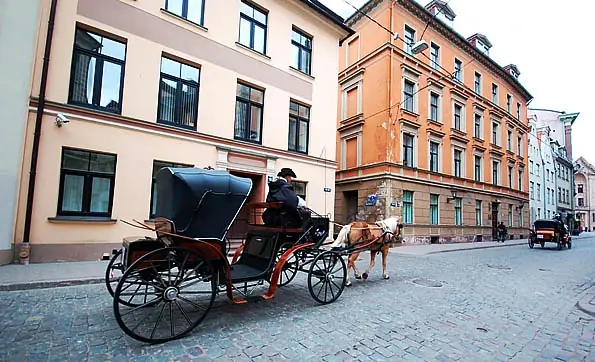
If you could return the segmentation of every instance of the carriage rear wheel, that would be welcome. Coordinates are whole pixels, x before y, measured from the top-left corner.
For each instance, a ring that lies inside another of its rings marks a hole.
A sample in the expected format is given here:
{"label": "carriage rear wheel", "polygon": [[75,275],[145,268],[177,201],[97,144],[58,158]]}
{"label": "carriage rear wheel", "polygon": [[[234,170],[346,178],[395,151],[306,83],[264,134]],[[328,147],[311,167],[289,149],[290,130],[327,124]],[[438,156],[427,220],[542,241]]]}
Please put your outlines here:
{"label": "carriage rear wheel", "polygon": [[[143,342],[154,343],[164,342],[182,337],[193,329],[203,320],[213,304],[217,290],[216,268],[196,251],[180,247],[158,249],[144,255],[133,263],[124,273],[116,287],[113,306],[116,319],[123,331],[133,338]],[[152,288],[155,292],[150,296],[125,289],[128,284],[137,285],[142,289],[146,287]],[[143,301],[134,301],[138,304],[132,307],[119,302],[130,295]]]}
{"label": "carriage rear wheel", "polygon": [[[290,283],[295,277],[298,271],[299,264],[299,260],[295,252],[289,257],[284,265],[282,270],[279,275],[279,279],[276,284],[280,287],[284,286]],[[283,253],[293,246],[293,243],[286,243],[281,245],[277,254],[275,263],[279,262]],[[270,279],[272,276],[272,272],[269,277]]]}
{"label": "carriage rear wheel", "polygon": [[328,304],[334,302],[342,293],[346,284],[347,269],[344,261],[342,257],[336,253],[331,251],[325,251],[315,257],[310,267],[308,275],[308,286],[311,296],[318,302],[322,304]]}
{"label": "carriage rear wheel", "polygon": [[114,291],[121,277],[124,272],[124,268],[122,264],[120,259],[122,254],[122,249],[119,249],[113,256],[109,262],[106,270],[105,279],[106,287],[109,293],[113,297],[114,295]]}

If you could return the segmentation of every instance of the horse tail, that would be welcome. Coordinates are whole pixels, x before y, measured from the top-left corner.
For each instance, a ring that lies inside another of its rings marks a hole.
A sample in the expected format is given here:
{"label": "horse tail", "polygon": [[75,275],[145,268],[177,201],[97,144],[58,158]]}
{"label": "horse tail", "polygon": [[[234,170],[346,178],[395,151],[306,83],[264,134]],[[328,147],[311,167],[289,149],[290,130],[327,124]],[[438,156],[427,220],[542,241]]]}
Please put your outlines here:
{"label": "horse tail", "polygon": [[348,244],[349,237],[349,233],[351,229],[351,225],[346,225],[341,228],[341,229],[336,239],[330,246],[331,248],[335,247],[344,246]]}

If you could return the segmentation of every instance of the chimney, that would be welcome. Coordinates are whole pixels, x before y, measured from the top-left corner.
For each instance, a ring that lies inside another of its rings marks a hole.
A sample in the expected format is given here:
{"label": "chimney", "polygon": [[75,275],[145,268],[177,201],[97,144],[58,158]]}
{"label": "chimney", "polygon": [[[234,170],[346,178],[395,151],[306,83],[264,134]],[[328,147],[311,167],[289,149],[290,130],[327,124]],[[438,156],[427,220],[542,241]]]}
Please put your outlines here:
{"label": "chimney", "polygon": [[520,75],[521,74],[517,66],[513,64],[510,64],[502,68],[505,70],[505,71],[516,79],[518,79],[518,78]]}
{"label": "chimney", "polygon": [[444,23],[454,29],[454,20],[456,15],[450,6],[446,2],[439,0],[431,0],[425,7],[426,10],[431,13],[431,15],[440,20]]}
{"label": "chimney", "polygon": [[466,39],[470,43],[487,56],[489,56],[489,50],[492,46],[491,42],[488,39],[485,35],[478,33],[477,33]]}

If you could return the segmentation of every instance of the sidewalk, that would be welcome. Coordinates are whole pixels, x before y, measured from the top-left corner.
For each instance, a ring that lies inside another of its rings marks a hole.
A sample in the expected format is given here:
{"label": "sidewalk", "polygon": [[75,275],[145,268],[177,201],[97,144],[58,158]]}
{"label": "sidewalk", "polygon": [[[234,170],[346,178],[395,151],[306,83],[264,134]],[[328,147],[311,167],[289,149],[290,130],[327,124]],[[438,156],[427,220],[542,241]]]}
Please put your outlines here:
{"label": "sidewalk", "polygon": [[576,303],[576,307],[580,310],[594,317],[595,317],[595,285],[591,287],[590,288],[582,298]]}
{"label": "sidewalk", "polygon": [[491,241],[481,242],[463,243],[441,244],[408,245],[401,246],[390,249],[390,253],[406,255],[413,255],[418,256],[439,253],[460,251],[490,248],[514,246],[521,245],[528,245],[527,239],[519,239],[515,240],[508,240],[504,242],[497,242]]}

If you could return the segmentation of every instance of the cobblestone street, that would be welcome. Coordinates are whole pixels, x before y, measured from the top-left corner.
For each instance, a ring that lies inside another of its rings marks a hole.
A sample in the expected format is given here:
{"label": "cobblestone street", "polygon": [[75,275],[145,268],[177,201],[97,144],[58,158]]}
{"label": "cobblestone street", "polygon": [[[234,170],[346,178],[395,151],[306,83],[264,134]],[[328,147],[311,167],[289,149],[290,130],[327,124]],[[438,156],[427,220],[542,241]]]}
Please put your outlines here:
{"label": "cobblestone street", "polygon": [[[570,250],[556,250],[553,244],[529,249],[527,245],[417,256],[393,254],[389,256],[390,280],[381,280],[381,264],[377,264],[368,281],[356,280],[335,303],[322,307],[310,298],[304,276],[300,275],[288,286],[281,288],[274,300],[245,305],[233,306],[222,294],[203,323],[185,338],[160,345],[145,345],[126,336],[119,328],[113,316],[112,301],[104,285],[92,285],[0,293],[0,361],[154,361],[215,360],[236,361],[331,360],[484,361],[595,361],[595,318],[576,309],[575,303],[595,281],[595,238],[576,240]],[[365,268],[369,256],[364,253],[357,265]]]}

